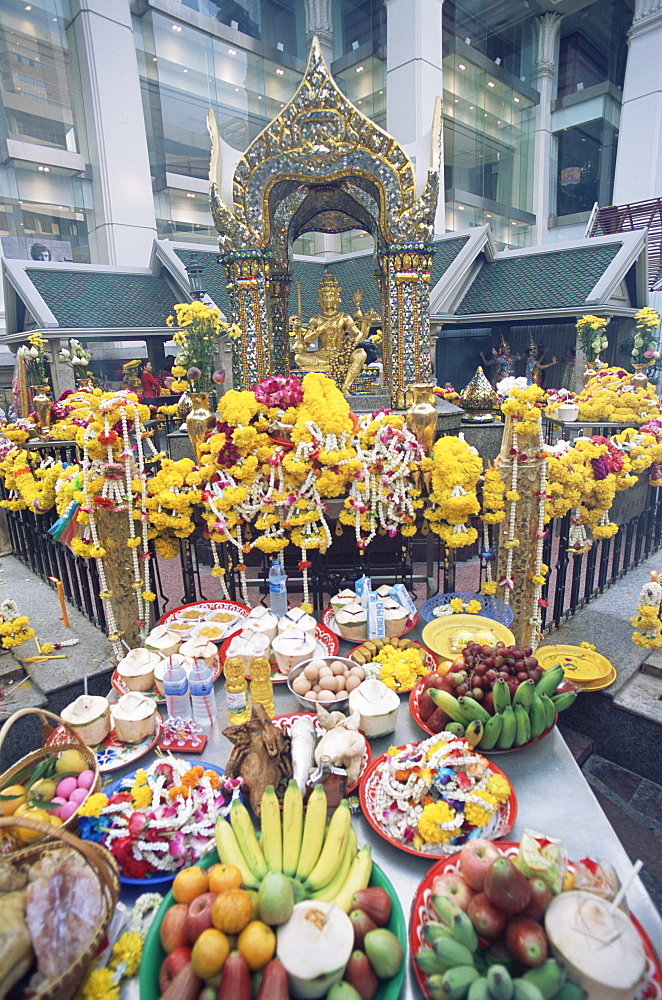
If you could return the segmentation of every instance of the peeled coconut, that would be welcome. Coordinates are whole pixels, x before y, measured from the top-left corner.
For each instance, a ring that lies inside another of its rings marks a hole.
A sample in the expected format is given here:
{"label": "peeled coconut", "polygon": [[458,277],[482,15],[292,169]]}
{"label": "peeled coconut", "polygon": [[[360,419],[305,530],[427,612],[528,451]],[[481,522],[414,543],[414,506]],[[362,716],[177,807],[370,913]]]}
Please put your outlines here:
{"label": "peeled coconut", "polygon": [[311,900],[306,900],[295,905],[289,920],[277,928],[277,953],[288,974],[288,983],[291,995],[296,998],[318,998],[324,996],[336,982],[341,980],[354,945],[354,928],[348,916],[333,903]]}
{"label": "peeled coconut", "polygon": [[588,1000],[634,1000],[642,981],[646,966],[646,958],[641,939],[629,917],[617,908],[613,913],[609,903],[597,895],[583,891],[567,891],[554,897],[548,907],[545,916],[545,928],[553,955],[565,963],[569,980],[585,990]]}
{"label": "peeled coconut", "polygon": [[82,694],[73,702],[63,708],[61,712],[61,718],[77,735],[86,746],[96,746],[104,740],[110,731],[111,727],[110,706],[105,697]]}
{"label": "peeled coconut", "polygon": [[155,731],[157,708],[155,701],[137,692],[128,692],[119,699],[112,709],[112,717],[117,738],[122,742],[129,743],[137,743],[149,736]]}

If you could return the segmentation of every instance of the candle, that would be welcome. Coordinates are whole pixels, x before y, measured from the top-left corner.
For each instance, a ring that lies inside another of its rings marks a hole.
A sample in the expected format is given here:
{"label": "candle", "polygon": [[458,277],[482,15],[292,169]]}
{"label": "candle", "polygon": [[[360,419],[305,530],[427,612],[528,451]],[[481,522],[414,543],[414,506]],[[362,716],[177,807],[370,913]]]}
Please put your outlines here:
{"label": "candle", "polygon": [[69,627],[69,623],[65,601],[64,594],[63,585],[61,581],[53,577],[48,577],[52,582],[56,583],[57,591],[61,609],[62,615],[61,615],[64,629]]}

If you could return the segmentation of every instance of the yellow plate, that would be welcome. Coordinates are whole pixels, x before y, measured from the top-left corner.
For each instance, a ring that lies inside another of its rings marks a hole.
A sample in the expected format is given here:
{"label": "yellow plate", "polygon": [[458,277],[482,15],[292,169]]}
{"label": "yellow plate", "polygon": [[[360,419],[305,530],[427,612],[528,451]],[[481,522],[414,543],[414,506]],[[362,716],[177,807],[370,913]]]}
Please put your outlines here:
{"label": "yellow plate", "polygon": [[538,648],[535,654],[542,669],[544,670],[558,663],[563,666],[564,676],[570,680],[582,684],[604,680],[609,676],[613,668],[610,662],[603,656],[595,651],[572,645],[551,645]]}
{"label": "yellow plate", "polygon": [[611,685],[617,679],[617,673],[615,669],[611,667],[610,673],[604,678],[589,682],[582,683],[576,682],[582,691],[590,692],[603,690]]}
{"label": "yellow plate", "polygon": [[474,641],[484,644],[495,644],[498,640],[508,645],[515,644],[515,637],[509,629],[497,621],[479,615],[463,614],[454,614],[436,619],[425,626],[422,633],[423,643],[445,659],[452,660],[459,656],[467,642]]}

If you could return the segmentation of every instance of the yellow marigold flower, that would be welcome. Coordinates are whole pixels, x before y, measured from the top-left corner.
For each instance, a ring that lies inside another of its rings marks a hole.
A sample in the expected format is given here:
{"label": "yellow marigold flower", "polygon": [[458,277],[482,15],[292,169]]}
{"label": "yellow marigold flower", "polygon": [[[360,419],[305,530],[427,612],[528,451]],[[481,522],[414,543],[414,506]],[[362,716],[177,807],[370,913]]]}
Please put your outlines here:
{"label": "yellow marigold flower", "polygon": [[461,598],[453,598],[449,603],[450,607],[454,613],[462,613],[463,609],[463,603]]}
{"label": "yellow marigold flower", "polygon": [[492,581],[485,581],[481,587],[481,592],[489,596],[492,596],[496,594],[498,587],[497,583]]}
{"label": "yellow marigold flower", "polygon": [[124,977],[130,978],[136,974],[140,965],[143,943],[143,937],[138,932],[125,932],[118,939],[112,950],[109,962],[110,968],[115,969],[121,964],[125,964]]}
{"label": "yellow marigold flower", "polygon": [[102,793],[94,793],[86,798],[78,809],[78,815],[82,816],[99,817],[101,813],[108,803],[108,799],[106,795]]}
{"label": "yellow marigold flower", "polygon": [[76,995],[76,1000],[119,1000],[119,983],[115,982],[113,969],[108,968],[95,969],[89,973]]}
{"label": "yellow marigold flower", "polygon": [[475,801],[469,801],[465,803],[464,815],[466,821],[471,825],[478,827],[483,827],[489,823],[496,808],[496,799],[484,791],[480,796],[476,794],[475,799],[479,799],[481,804]]}
{"label": "yellow marigold flower", "polygon": [[479,614],[482,610],[482,606],[480,601],[476,600],[470,600],[465,609],[467,613],[472,614]]}
{"label": "yellow marigold flower", "polygon": [[488,791],[496,800],[496,802],[501,803],[507,801],[510,795],[510,787],[506,779],[498,774],[492,774],[488,780],[487,787]]}
{"label": "yellow marigold flower", "polygon": [[456,815],[455,811],[446,802],[440,801],[425,806],[418,822],[418,831],[421,837],[429,843],[443,843],[453,838],[457,832],[454,826],[446,830],[441,827],[441,823],[452,823]]}

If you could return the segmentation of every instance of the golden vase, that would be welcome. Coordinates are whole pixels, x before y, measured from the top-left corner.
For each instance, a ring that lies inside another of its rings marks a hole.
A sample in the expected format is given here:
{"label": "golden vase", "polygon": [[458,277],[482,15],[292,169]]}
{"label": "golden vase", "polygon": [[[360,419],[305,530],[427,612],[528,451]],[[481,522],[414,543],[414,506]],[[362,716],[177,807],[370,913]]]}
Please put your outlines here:
{"label": "golden vase", "polygon": [[406,413],[406,424],[408,428],[417,438],[427,454],[430,454],[435,440],[437,427],[437,412],[433,390],[433,386],[429,384],[416,384],[411,387],[412,397],[412,402]]}
{"label": "golden vase", "polygon": [[188,435],[191,442],[196,460],[200,464],[200,447],[204,443],[207,432],[215,426],[215,418],[209,407],[209,393],[192,393],[192,408],[185,420]]}
{"label": "golden vase", "polygon": [[629,383],[636,388],[639,387],[646,389],[649,381],[646,372],[648,365],[647,363],[633,363],[634,372],[629,379]]}
{"label": "golden vase", "polygon": [[32,404],[37,416],[38,424],[41,429],[47,429],[50,427],[51,415],[51,400],[48,394],[50,387],[47,383],[46,385],[33,386],[34,394]]}

